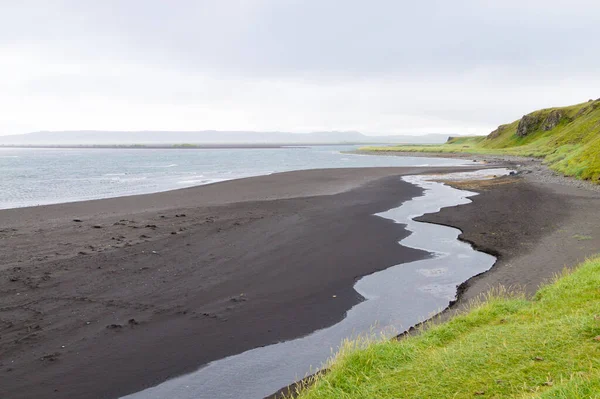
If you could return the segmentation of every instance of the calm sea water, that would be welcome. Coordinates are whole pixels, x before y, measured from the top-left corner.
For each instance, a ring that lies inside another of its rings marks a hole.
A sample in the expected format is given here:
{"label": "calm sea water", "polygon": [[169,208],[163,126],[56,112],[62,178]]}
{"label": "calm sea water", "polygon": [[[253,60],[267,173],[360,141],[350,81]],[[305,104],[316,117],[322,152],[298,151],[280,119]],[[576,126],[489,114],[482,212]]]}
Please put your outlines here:
{"label": "calm sea water", "polygon": [[247,149],[32,149],[0,148],[0,209],[149,193],[205,184],[238,178],[295,170],[323,168],[402,166],[429,165],[433,166],[465,164],[460,160],[435,158],[353,155],[340,153],[356,148],[352,146],[318,146],[303,148]]}

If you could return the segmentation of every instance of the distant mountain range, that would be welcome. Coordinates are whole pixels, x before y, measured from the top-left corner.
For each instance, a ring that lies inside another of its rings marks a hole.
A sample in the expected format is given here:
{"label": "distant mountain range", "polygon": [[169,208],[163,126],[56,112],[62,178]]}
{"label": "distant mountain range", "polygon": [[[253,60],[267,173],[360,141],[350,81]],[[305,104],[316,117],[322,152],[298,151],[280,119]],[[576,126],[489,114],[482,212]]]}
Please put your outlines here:
{"label": "distant mountain range", "polygon": [[43,131],[16,135],[0,136],[0,145],[123,145],[146,144],[152,145],[171,144],[206,144],[210,145],[221,144],[344,144],[400,143],[407,144],[438,144],[446,141],[450,135],[444,134],[428,134],[419,136],[407,135],[379,136],[370,136],[357,132],[339,132],[335,131],[306,133],[235,131],[93,131]]}

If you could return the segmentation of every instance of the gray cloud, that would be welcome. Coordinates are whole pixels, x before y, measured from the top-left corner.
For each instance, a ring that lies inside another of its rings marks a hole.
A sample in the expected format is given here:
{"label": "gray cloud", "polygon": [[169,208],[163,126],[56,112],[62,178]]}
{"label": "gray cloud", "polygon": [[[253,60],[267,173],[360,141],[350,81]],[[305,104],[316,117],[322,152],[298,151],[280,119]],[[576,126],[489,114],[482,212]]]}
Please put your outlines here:
{"label": "gray cloud", "polygon": [[[330,0],[308,1],[283,0],[163,1],[157,0],[101,1],[8,1],[3,2],[0,17],[0,47],[4,54],[0,68],[0,104],[12,108],[14,117],[0,116],[0,131],[20,125],[25,128],[98,128],[99,121],[108,128],[150,128],[159,121],[144,116],[146,110],[164,109],[160,123],[179,128],[245,128],[299,130],[314,128],[343,128],[390,132],[432,130],[482,131],[538,107],[581,101],[598,94],[600,54],[595,33],[600,23],[600,5],[593,1],[487,0],[457,1]],[[101,117],[83,110],[78,121],[64,111],[75,102],[100,110]],[[35,123],[23,120],[27,103],[40,116]],[[112,110],[111,104],[130,104],[132,115]],[[45,116],[43,108],[51,100],[52,117]],[[188,115],[188,124],[182,125],[181,114]]]}

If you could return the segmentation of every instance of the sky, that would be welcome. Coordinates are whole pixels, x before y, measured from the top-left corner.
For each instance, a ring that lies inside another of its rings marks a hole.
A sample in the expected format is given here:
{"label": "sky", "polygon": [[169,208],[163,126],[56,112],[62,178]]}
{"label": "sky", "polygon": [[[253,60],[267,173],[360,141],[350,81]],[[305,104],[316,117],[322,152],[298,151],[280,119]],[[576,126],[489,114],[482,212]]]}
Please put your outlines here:
{"label": "sky", "polygon": [[237,130],[304,132],[330,130],[349,130],[372,134],[487,134],[497,126],[540,108],[573,104],[600,97],[600,55],[597,32],[600,21],[600,1],[500,0],[407,1],[399,0],[65,0],[0,0],[0,135],[46,130]]}

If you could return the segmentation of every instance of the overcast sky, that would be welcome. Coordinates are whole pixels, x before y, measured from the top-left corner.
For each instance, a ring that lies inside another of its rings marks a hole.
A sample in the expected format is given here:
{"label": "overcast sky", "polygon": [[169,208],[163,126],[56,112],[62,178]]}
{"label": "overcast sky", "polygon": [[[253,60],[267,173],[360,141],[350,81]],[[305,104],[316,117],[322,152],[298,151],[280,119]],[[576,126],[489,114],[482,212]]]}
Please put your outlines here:
{"label": "overcast sky", "polygon": [[88,0],[54,1],[0,0],[0,135],[40,130],[277,130],[299,132],[322,130],[355,130],[373,134],[410,133],[487,133],[499,124],[519,118],[522,114],[544,107],[576,103],[600,97],[600,3],[596,0],[474,0],[470,1],[334,0]]}

